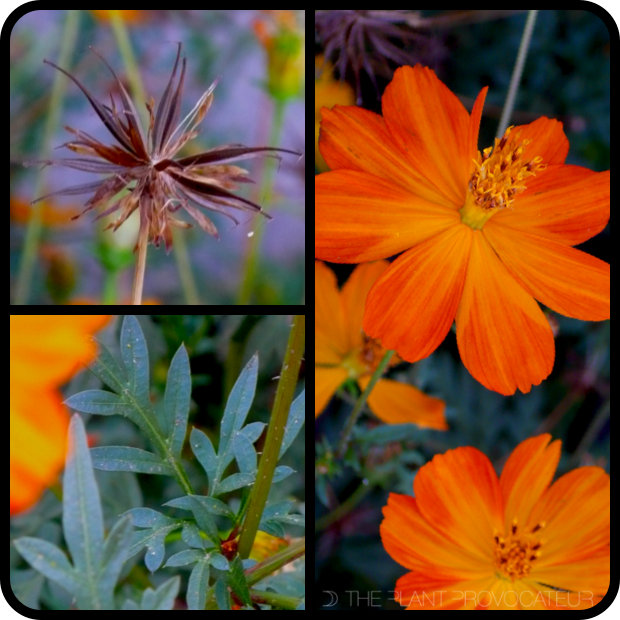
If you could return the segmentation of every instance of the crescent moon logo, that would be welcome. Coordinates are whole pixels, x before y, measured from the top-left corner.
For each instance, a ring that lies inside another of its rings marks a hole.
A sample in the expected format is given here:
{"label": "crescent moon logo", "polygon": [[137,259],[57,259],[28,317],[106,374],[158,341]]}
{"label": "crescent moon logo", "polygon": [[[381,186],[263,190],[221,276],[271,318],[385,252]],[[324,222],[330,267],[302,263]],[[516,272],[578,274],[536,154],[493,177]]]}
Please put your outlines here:
{"label": "crescent moon logo", "polygon": [[325,607],[333,607],[338,601],[338,597],[336,593],[332,591],[324,591],[324,594],[329,594],[331,598],[330,602],[327,604],[322,606]]}

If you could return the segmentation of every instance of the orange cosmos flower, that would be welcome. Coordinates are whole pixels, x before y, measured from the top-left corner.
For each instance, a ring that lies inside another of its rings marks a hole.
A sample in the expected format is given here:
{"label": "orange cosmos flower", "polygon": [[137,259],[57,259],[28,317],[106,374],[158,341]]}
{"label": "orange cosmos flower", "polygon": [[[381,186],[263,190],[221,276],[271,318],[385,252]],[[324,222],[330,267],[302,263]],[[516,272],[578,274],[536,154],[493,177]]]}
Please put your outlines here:
{"label": "orange cosmos flower", "polygon": [[[355,268],[340,294],[334,273],[323,264],[315,261],[315,418],[321,413],[339,386],[349,378],[356,380],[362,390],[366,388],[373,374],[387,351],[376,341],[367,337],[362,330],[362,319],[364,303],[369,290],[389,265],[385,260],[363,265]],[[372,412],[383,421],[389,423],[415,423],[422,426],[445,430],[447,426],[444,415],[445,403],[440,399],[428,397],[415,387],[387,379],[379,379],[368,399],[368,404]],[[398,358],[393,358],[391,365],[401,362]]]}
{"label": "orange cosmos flower", "polygon": [[570,246],[582,243],[602,230],[609,219],[609,171],[600,173],[564,163],[569,145],[560,122],[543,117],[528,125],[509,128],[501,139],[481,154],[477,151],[478,128],[487,87],[480,92],[470,115],[432,70],[418,66],[398,68],[382,99],[383,117],[357,107],[343,107],[323,111],[320,150],[332,171],[315,177],[316,216],[315,257],[329,261],[354,263],[379,259],[403,253],[384,273],[369,293],[363,323],[365,332],[412,363],[427,356],[439,346],[456,318],[457,340],[462,360],[472,375],[486,387],[506,395],[529,390],[550,375],[554,360],[554,338],[546,317],[535,300],[564,315],[585,320],[609,319],[609,265]]}
{"label": "orange cosmos flower", "polygon": [[606,472],[598,467],[583,467],[566,474],[550,486],[560,457],[561,441],[550,443],[551,435],[542,435],[522,442],[508,459],[499,480],[488,457],[472,447],[462,447],[437,456],[419,471],[414,482],[415,497],[391,494],[383,511],[385,518],[381,526],[383,544],[391,557],[411,571],[396,582],[396,599],[409,610],[504,610],[585,609],[595,606],[608,591],[610,578],[610,480]]}
{"label": "orange cosmos flower", "polygon": [[69,419],[58,388],[93,358],[96,352],[95,344],[87,336],[105,325],[111,315],[10,315],[10,514],[25,510],[36,502],[45,488],[53,484],[64,463],[66,439]]}

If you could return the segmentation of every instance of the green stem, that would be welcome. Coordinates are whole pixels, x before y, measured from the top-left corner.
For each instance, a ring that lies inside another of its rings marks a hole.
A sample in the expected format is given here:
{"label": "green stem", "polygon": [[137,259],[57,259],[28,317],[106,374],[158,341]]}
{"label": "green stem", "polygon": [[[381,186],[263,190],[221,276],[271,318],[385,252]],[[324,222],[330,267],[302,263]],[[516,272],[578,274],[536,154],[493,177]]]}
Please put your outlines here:
{"label": "green stem", "polygon": [[387,351],[378,367],[375,371],[368,385],[357,401],[348,419],[340,440],[337,452],[336,451],[337,458],[341,458],[346,451],[351,433],[367,400],[376,384],[387,367],[394,354],[394,351]]}
{"label": "green stem", "polygon": [[270,592],[252,589],[250,593],[253,603],[270,605],[275,608],[289,610],[296,610],[303,600],[298,598]]}
{"label": "green stem", "polygon": [[305,347],[305,315],[296,315],[293,320],[293,324],[281,373],[264,449],[261,458],[256,481],[252,489],[246,516],[240,536],[238,552],[242,559],[249,557],[271,486],[274,472],[277,464],[290,408],[298,381],[299,371]]}
{"label": "green stem", "polygon": [[506,100],[498,128],[497,137],[501,138],[509,124],[522,74],[530,43],[537,15],[538,10],[529,10],[519,49],[512,76]]}
{"label": "green stem", "polygon": [[[285,549],[245,571],[246,578],[248,586],[252,586],[271,575],[284,566],[296,560],[305,555],[305,538],[295,542]],[[208,591],[207,596],[207,603],[205,609],[218,609],[215,599],[215,588],[211,587]]]}
{"label": "green stem", "polygon": [[[24,305],[28,304],[36,259],[39,245],[43,230],[43,226],[41,213],[44,202],[31,206],[31,217],[28,223],[16,286],[14,305]],[[49,106],[49,110],[44,129],[41,151],[47,154],[52,139],[58,125],[67,83],[65,77],[56,71]],[[61,38],[61,48],[57,63],[62,67],[67,67],[75,45],[79,22],[79,10],[68,10]],[[36,177],[33,193],[35,198],[41,195],[46,178],[48,169],[46,166]]]}
{"label": "green stem", "polygon": [[[237,305],[249,305],[253,292],[256,288],[256,280],[258,268],[259,255],[262,238],[264,231],[264,223],[255,227],[254,235],[250,239],[244,275],[238,298]],[[275,99],[274,104],[274,114],[268,145],[279,145],[282,131],[286,105],[285,101]],[[264,171],[258,194],[258,200],[268,206],[275,174],[275,162],[268,158],[264,165]]]}
{"label": "green stem", "polygon": [[[127,76],[136,105],[142,121],[143,127],[148,127],[149,123],[146,108],[143,104],[148,101],[143,87],[138,68],[132,49],[127,29],[124,21],[118,10],[111,10],[111,25],[124,63]],[[173,244],[175,249],[174,254],[180,284],[183,291],[185,301],[187,305],[200,305],[197,286],[192,273],[186,241],[184,235],[173,229]]]}

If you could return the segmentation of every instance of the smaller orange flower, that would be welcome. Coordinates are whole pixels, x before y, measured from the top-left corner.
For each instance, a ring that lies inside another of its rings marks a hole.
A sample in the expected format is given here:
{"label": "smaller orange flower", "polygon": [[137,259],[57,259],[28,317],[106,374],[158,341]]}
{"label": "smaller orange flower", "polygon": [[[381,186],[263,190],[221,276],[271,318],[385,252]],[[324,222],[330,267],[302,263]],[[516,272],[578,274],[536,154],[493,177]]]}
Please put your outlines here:
{"label": "smaller orange flower", "polygon": [[381,536],[387,553],[411,571],[397,581],[395,598],[409,610],[554,610],[588,609],[600,602],[610,588],[610,476],[600,467],[582,467],[565,475],[551,485],[560,458],[561,444],[546,434],[523,441],[508,459],[499,479],[488,457],[472,447],[461,447],[438,456],[419,470],[414,483],[415,498],[392,493],[383,511],[385,518],[381,526]]}
{"label": "smaller orange flower", "polygon": [[[340,293],[338,290],[335,275],[324,263],[315,261],[315,418],[321,413],[339,386],[348,379],[355,379],[363,391],[387,351],[378,342],[366,336],[361,328],[365,300],[369,290],[388,266],[387,260],[358,266],[353,272]],[[379,379],[368,399],[368,404],[372,412],[383,421],[391,424],[408,423],[443,430],[447,429],[444,413],[445,403],[440,399],[428,397],[415,387],[387,379]],[[395,356],[390,365],[401,363],[401,359]]]}

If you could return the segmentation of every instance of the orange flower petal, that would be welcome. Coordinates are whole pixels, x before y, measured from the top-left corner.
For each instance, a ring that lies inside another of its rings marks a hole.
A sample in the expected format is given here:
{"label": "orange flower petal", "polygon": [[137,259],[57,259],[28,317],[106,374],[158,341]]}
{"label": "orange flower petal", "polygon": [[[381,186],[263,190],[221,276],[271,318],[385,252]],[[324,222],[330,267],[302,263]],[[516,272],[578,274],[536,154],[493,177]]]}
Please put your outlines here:
{"label": "orange flower petal", "polygon": [[417,245],[398,258],[382,275],[368,295],[364,320],[364,331],[373,338],[379,338],[386,349],[397,350],[398,354],[408,361],[413,362],[430,355],[444,339],[453,322],[460,299],[467,270],[467,263],[473,232],[469,227],[459,225],[451,228],[445,232]]}
{"label": "orange flower petal", "polygon": [[414,482],[414,489],[420,511],[426,520],[433,525],[435,529],[449,540],[465,549],[472,557],[488,564],[493,551],[493,532],[502,528],[503,514],[503,503],[499,481],[491,463],[485,455],[473,448],[463,447],[436,456],[418,472]]}
{"label": "orange flower petal", "polygon": [[461,221],[458,213],[419,198],[395,184],[372,175],[356,171],[340,170],[315,176],[316,221],[315,226],[315,257],[333,262],[363,262],[389,257],[437,234]]}
{"label": "orange flower petal", "polygon": [[323,109],[319,148],[326,162],[332,170],[345,169],[367,172],[393,183],[427,200],[453,208],[453,204],[440,192],[408,163],[405,153],[401,151],[394,141],[381,116],[361,108],[337,106],[332,110]]}
{"label": "orange flower petal", "polygon": [[65,460],[66,440],[69,416],[60,396],[54,390],[36,389],[31,385],[29,390],[11,389],[10,400],[10,492],[11,514],[25,510],[36,502],[44,489],[55,482]]}
{"label": "orange flower petal", "polygon": [[391,493],[387,505],[383,509],[384,518],[380,529],[382,541],[386,550],[396,562],[420,575],[432,575],[436,578],[448,583],[453,583],[468,579],[479,578],[492,573],[487,563],[474,556],[459,544],[446,539],[440,532],[435,529],[434,524],[427,522],[420,512],[415,498]]}
{"label": "orange flower petal", "polygon": [[523,125],[515,126],[512,130],[512,134],[516,136],[520,131],[519,141],[524,140],[530,140],[529,144],[524,145],[523,150],[523,159],[526,161],[538,156],[542,157],[544,163],[548,165],[557,164],[563,164],[569,151],[569,143],[563,130],[563,126],[562,122],[544,116],[527,125]]}
{"label": "orange flower petal", "polygon": [[559,462],[561,450],[561,441],[550,442],[552,437],[548,434],[544,434],[524,441],[516,448],[508,459],[503,469],[500,481],[505,502],[506,516],[505,531],[508,532],[515,517],[519,528],[532,527],[538,524],[530,520],[532,510],[552,481]]}
{"label": "orange flower petal", "polygon": [[483,232],[497,254],[513,276],[531,295],[555,311],[567,316],[584,320],[604,320],[610,317],[610,265],[579,250],[520,231],[511,231],[499,226],[494,226],[492,220],[486,224]]}
{"label": "orange flower petal", "polygon": [[[440,399],[427,396],[418,389],[410,385],[387,379],[381,379],[376,384],[368,399],[368,404],[373,413],[383,421],[389,424],[398,424],[413,423],[420,426],[442,430],[447,430],[448,426],[445,419],[445,402]],[[365,390],[372,377],[363,377],[358,380],[361,389]]]}
{"label": "orange flower petal", "polygon": [[348,340],[348,350],[352,351],[360,346],[362,342],[362,322],[367,295],[372,286],[389,265],[388,261],[376,261],[376,262],[361,264],[355,268],[342,288],[341,297],[344,313],[347,318],[346,325]]}
{"label": "orange flower petal", "polygon": [[86,334],[102,327],[109,319],[111,315],[10,315],[10,326],[11,382],[30,383],[35,376],[38,385],[54,386],[64,382],[94,356],[96,351],[95,343]]}
{"label": "orange flower petal", "polygon": [[332,368],[325,368],[315,367],[315,419],[323,411],[338,388],[347,378],[347,373],[345,369],[340,367]]}
{"label": "orange flower petal", "polygon": [[413,67],[404,66],[396,69],[392,82],[386,87],[382,100],[383,117],[393,139],[406,154],[411,164],[420,175],[430,181],[457,209],[463,205],[470,173],[473,166],[468,113],[456,96],[437,77],[431,69],[417,65]]}
{"label": "orange flower petal", "polygon": [[530,391],[532,385],[537,385],[551,373],[554,360],[554,338],[547,319],[534,299],[514,280],[482,234],[474,234],[472,246],[462,298],[456,317],[457,329],[457,340],[462,361],[473,376],[486,387],[505,395],[514,394],[517,388],[526,393]]}
{"label": "orange flower petal", "polygon": [[495,214],[487,224],[500,225],[512,229],[517,229],[567,245],[574,245],[582,243],[602,231],[610,218],[610,171],[596,173],[578,166],[559,166],[552,167],[527,180],[528,189],[516,198],[513,209],[505,209]]}
{"label": "orange flower petal", "polygon": [[[597,467],[583,467],[570,472],[559,479],[548,489],[536,506],[530,518],[530,522],[544,522],[546,525],[544,533],[545,540],[544,553],[536,564],[536,576],[539,569],[553,568],[560,564],[566,564],[580,562],[595,553],[608,552],[610,541],[610,477],[605,471]],[[574,589],[554,582],[545,582],[566,589]]]}
{"label": "orange flower petal", "polygon": [[315,261],[315,332],[317,339],[321,341],[319,349],[320,359],[316,359],[316,363],[338,363],[348,352],[344,317],[335,275],[328,267],[319,262]]}

